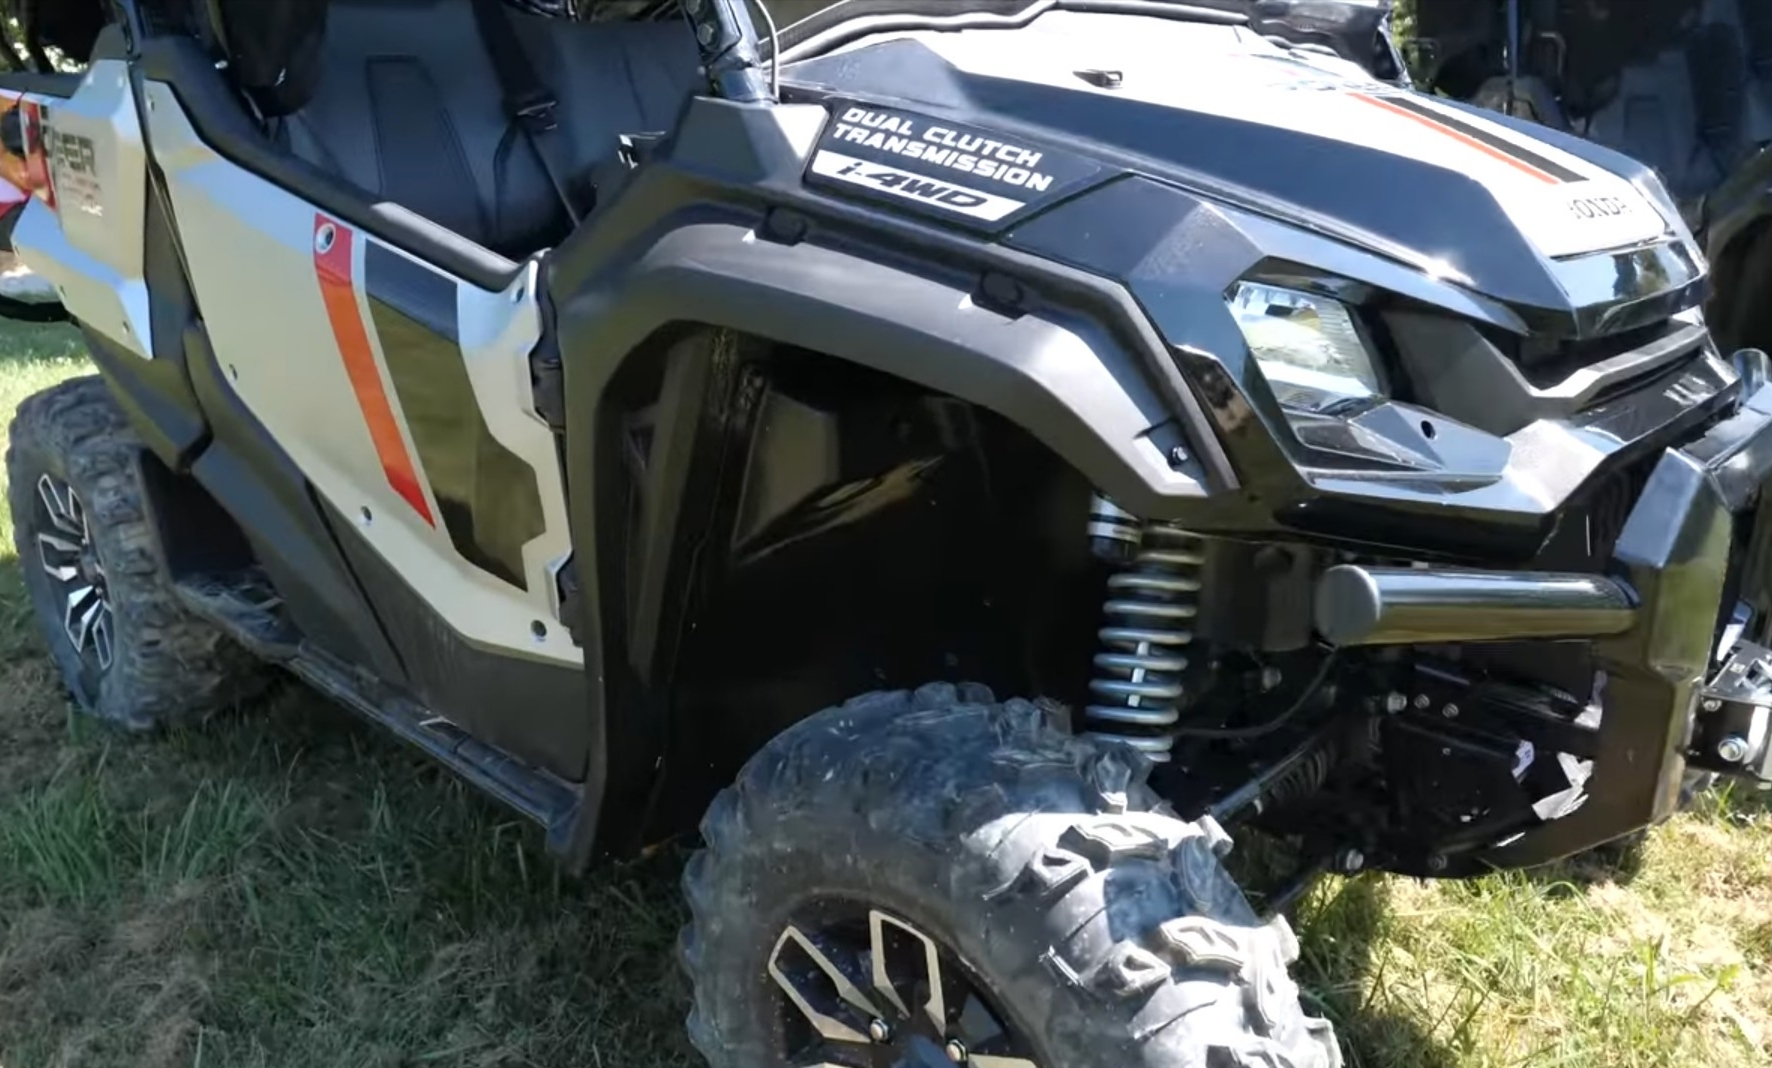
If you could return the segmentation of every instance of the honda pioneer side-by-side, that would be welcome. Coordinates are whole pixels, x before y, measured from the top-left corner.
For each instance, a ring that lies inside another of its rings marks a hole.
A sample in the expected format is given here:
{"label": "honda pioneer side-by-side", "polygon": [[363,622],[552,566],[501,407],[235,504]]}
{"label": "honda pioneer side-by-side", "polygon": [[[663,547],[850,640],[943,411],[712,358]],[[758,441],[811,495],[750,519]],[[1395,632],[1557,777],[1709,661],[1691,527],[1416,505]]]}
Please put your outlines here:
{"label": "honda pioneer side-by-side", "polygon": [[[569,867],[701,830],[686,876],[692,1041],[716,1067],[971,1064],[984,1068],[1329,1068],[1342,1062],[1330,1024],[1301,1010],[1285,913],[1317,873],[1369,869],[1451,879],[1544,863],[1632,833],[1669,815],[1691,770],[1771,782],[1772,398],[1764,352],[1720,353],[1702,317],[1706,259],[1651,169],[1574,136],[1406,89],[1260,30],[1232,0],[581,0],[109,0],[81,71],[7,73],[33,191],[11,240],[82,329],[100,374],[34,395],[16,413],[7,464],[19,560],[54,657],[79,705],[124,729],[147,730],[239,703],[279,667],[416,746],[535,822]],[[1283,841],[1300,866],[1251,905],[1220,863],[1239,829]]]}

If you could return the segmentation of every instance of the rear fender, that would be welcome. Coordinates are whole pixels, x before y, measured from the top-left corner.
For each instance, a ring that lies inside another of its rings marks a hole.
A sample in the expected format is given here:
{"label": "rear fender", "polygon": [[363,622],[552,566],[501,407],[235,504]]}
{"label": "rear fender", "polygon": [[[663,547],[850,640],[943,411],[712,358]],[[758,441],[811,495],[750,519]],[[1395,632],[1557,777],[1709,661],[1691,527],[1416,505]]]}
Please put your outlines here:
{"label": "rear fender", "polygon": [[25,95],[22,106],[40,117],[41,147],[48,160],[49,195],[26,207],[13,232],[13,246],[27,265],[57,287],[68,313],[111,343],[144,359],[152,357],[145,263],[147,155],[128,66],[119,60],[94,62],[64,99],[36,91]]}
{"label": "rear fender", "polygon": [[82,75],[10,75],[0,80],[0,97],[17,92],[25,157],[0,157],[0,168],[9,167],[37,192],[17,213],[10,240],[25,268],[60,297],[56,309],[82,326],[91,355],[146,445],[171,469],[183,472],[209,435],[190,380],[184,342],[197,314],[178,251],[175,222],[157,190],[132,73],[121,59],[99,59]]}

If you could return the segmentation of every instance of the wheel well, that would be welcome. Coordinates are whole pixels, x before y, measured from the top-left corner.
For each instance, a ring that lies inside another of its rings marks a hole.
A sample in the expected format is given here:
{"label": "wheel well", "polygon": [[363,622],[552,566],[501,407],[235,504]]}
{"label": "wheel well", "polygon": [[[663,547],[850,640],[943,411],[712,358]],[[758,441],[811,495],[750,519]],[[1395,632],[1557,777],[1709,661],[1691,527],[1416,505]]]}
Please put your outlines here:
{"label": "wheel well", "polygon": [[[663,705],[665,768],[649,833],[657,837],[692,827],[707,802],[765,742],[810,713],[861,693],[938,681],[980,681],[1005,694],[1077,697],[1085,686],[1103,576],[1088,548],[1085,528],[1093,486],[1024,429],[978,406],[831,355],[716,330],[657,337],[647,348],[666,357],[629,359],[606,395],[603,477],[596,502],[602,514],[620,517],[599,533],[604,614],[605,657],[624,661],[644,706]],[[684,509],[672,525],[656,520],[667,486]],[[694,429],[689,431],[681,391],[697,395]],[[687,462],[674,484],[664,466]],[[656,535],[674,526],[668,550]]]}
{"label": "wheel well", "polygon": [[[1751,299],[1743,301],[1743,296],[1755,293],[1766,279],[1760,277],[1767,269],[1762,265],[1756,270],[1756,252],[1772,234],[1772,218],[1762,217],[1747,225],[1712,259],[1713,292],[1708,307],[1708,317],[1725,353],[1756,342],[1762,348],[1772,347],[1772,318]],[[1760,256],[1758,262],[1763,264],[1766,257]]]}
{"label": "wheel well", "polygon": [[255,554],[239,525],[197,479],[176,473],[150,450],[140,450],[139,459],[145,507],[158,551],[171,577],[177,579],[202,574],[226,574],[244,571],[256,562]]}

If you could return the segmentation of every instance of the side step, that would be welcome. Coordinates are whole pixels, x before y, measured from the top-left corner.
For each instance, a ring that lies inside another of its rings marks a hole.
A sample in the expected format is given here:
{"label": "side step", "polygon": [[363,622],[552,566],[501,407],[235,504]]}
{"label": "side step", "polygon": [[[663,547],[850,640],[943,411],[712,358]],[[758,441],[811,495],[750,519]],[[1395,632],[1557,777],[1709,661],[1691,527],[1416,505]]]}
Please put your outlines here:
{"label": "side step", "polygon": [[388,730],[454,771],[463,779],[543,827],[553,848],[568,834],[581,806],[581,794],[574,785],[529,765],[498,748],[478,740],[410,698],[376,682],[357,669],[303,640],[282,612],[282,604],[264,580],[253,572],[235,575],[183,577],[174,585],[181,602],[194,613],[212,622],[263,659],[287,668],[322,694]]}
{"label": "side step", "polygon": [[175,593],[188,610],[215,624],[263,660],[284,664],[299,653],[300,636],[282,612],[282,602],[265,578],[256,569],[226,574],[185,576],[174,582]]}

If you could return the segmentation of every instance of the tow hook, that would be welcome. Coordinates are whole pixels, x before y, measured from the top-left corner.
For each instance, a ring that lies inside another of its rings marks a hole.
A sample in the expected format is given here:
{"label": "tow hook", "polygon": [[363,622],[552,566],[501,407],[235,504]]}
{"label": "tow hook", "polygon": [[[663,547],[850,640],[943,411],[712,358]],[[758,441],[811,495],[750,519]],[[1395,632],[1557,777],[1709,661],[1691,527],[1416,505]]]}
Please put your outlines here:
{"label": "tow hook", "polygon": [[1695,767],[1757,779],[1762,783],[1772,783],[1772,649],[1739,638],[1722,665],[1700,692],[1689,763]]}

